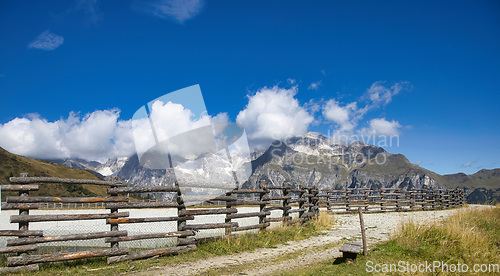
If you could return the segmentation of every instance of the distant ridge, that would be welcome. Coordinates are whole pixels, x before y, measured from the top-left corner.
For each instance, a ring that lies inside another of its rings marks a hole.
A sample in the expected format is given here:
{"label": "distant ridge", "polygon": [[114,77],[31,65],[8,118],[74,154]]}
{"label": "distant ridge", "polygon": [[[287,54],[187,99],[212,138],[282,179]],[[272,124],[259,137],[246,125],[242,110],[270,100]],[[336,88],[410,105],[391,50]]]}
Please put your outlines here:
{"label": "distant ridge", "polygon": [[[0,184],[9,184],[9,177],[16,176],[26,172],[31,176],[46,176],[66,178],[87,179],[93,179],[97,180],[102,179],[90,171],[81,169],[71,168],[63,165],[57,164],[47,161],[43,161],[13,154],[0,147]],[[93,185],[82,185],[48,184],[40,185],[39,191],[33,193],[33,195],[46,196],[76,197],[83,196],[102,196],[106,194],[106,188]],[[8,194],[2,192],[2,200]]]}

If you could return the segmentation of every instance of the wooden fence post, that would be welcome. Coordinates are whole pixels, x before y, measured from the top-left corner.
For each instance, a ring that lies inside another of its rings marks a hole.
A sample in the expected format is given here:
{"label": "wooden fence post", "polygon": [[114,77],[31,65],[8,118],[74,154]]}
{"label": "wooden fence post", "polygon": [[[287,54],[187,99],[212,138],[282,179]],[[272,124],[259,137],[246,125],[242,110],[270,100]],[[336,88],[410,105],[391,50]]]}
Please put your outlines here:
{"label": "wooden fence post", "polygon": [[[19,231],[29,231],[29,222],[20,222],[19,221],[18,226]],[[19,209],[19,215],[29,215],[29,208],[25,208],[27,209]],[[22,197],[28,197],[29,195],[29,191],[19,191],[19,196]],[[22,173],[21,172],[20,177],[27,177],[29,176],[28,173]],[[18,255],[27,255],[27,253],[18,253]]]}
{"label": "wooden fence post", "polygon": [[[269,191],[266,186],[265,180],[260,180],[259,185],[260,183],[260,188],[264,191],[259,193],[259,201],[262,203],[258,206],[260,207],[259,212],[260,212],[259,219],[259,224],[265,225],[266,221],[266,215],[264,214],[266,206],[266,203],[262,204],[264,196],[269,192]],[[266,230],[266,227],[264,226],[260,229],[262,230]]]}
{"label": "wooden fence post", "polygon": [[[177,204],[177,211],[178,211],[177,215],[179,218],[188,217],[185,204],[183,200],[181,191],[179,185],[177,181],[174,181],[174,186],[177,190],[177,194],[176,198]],[[177,223],[177,231],[182,231],[186,230],[187,220],[178,220]],[[183,244],[179,242],[179,238],[177,242],[178,246]]]}
{"label": "wooden fence post", "polygon": [[410,199],[410,210],[415,210],[415,196],[416,198],[415,192],[416,194],[415,190],[411,190],[409,191]]}
{"label": "wooden fence post", "polygon": [[398,190],[395,190],[396,206],[396,211],[400,211],[401,210],[400,201],[400,193],[402,193]]}
{"label": "wooden fence post", "polygon": [[307,201],[305,195],[306,191],[304,186],[302,185],[300,185],[299,188],[299,196],[298,196],[300,201],[299,202],[299,219],[302,219],[304,216],[305,205]]}
{"label": "wooden fence post", "polygon": [[326,192],[327,196],[326,197],[327,207],[327,211],[331,211],[331,203],[330,196],[331,198],[331,193],[328,189]]}
{"label": "wooden fence post", "polygon": [[[231,214],[228,212],[225,217],[225,223],[227,224],[231,224]],[[229,227],[225,228],[225,235],[229,236],[232,232],[232,227]],[[226,201],[226,210],[228,211],[232,208],[231,201],[227,200]],[[232,195],[231,191],[230,191],[225,194],[228,198],[229,197]],[[238,190],[239,188],[239,187],[237,184],[233,191]]]}
{"label": "wooden fence post", "polygon": [[346,208],[346,212],[350,212],[350,207],[351,197],[351,193],[349,192],[351,192],[347,187],[345,192]]}
{"label": "wooden fence post", "polygon": [[365,206],[365,212],[368,212],[369,210],[369,194],[368,190],[364,189],[366,190],[363,190],[363,195],[364,195],[363,199],[364,203],[363,203]]}
{"label": "wooden fence post", "polygon": [[315,217],[319,214],[319,203],[318,205],[319,199],[319,191],[317,187],[318,186],[313,186],[311,190],[312,192],[311,203],[309,204],[313,205],[309,208],[311,209]]}
{"label": "wooden fence post", "polygon": [[[111,224],[110,225],[110,230],[113,231],[119,231],[119,226],[117,223],[113,223]],[[113,248],[119,248],[119,243],[118,241],[114,241],[110,243],[110,247]],[[118,208],[110,208],[110,213],[113,214],[117,214],[118,212]],[[118,195],[118,193],[112,191],[109,193],[111,197],[117,197]]]}
{"label": "wooden fence post", "polygon": [[362,207],[358,207],[359,216],[361,229],[362,238],[363,252],[364,256],[366,256],[368,255],[367,246],[367,242],[366,238],[365,227],[362,212]]}
{"label": "wooden fence post", "polygon": [[284,188],[283,189],[283,194],[284,198],[282,201],[283,213],[282,211],[283,223],[284,225],[290,218],[288,211],[289,211],[289,202],[287,198],[285,198],[289,196],[290,186],[288,182],[284,182],[283,184]]}

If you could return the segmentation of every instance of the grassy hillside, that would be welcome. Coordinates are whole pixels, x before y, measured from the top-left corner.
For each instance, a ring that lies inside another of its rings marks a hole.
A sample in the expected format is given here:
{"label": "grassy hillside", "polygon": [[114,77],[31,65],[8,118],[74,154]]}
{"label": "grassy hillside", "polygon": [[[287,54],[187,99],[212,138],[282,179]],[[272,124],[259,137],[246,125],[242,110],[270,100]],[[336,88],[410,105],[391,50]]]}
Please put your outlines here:
{"label": "grassy hillside", "polygon": [[492,189],[496,189],[500,188],[500,169],[496,169],[490,170],[483,169],[472,175],[467,175],[463,173],[454,174],[448,175],[444,175],[443,178],[448,182],[448,186],[452,188],[456,187],[477,188]]}
{"label": "grassy hillside", "polygon": [[[27,172],[31,176],[45,176],[80,179],[93,179],[98,180],[101,179],[94,174],[86,170],[70,168],[65,166],[46,161],[37,160],[17,155],[10,153],[2,148],[0,148],[0,184],[9,184],[9,177],[18,176],[22,173]],[[82,196],[101,196],[106,194],[106,187],[94,185],[54,184],[41,184],[39,191],[31,193],[34,195],[45,196],[77,197]],[[6,193],[2,193],[2,200],[6,195],[11,195]]]}

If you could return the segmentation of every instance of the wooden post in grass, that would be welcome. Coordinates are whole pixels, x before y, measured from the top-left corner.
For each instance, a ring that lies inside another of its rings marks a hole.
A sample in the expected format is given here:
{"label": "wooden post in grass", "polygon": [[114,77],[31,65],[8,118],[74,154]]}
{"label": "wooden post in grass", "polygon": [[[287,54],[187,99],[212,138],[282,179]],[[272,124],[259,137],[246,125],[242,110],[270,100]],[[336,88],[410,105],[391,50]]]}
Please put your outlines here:
{"label": "wooden post in grass", "polygon": [[362,212],[362,207],[358,207],[359,216],[360,220],[361,230],[362,237],[363,253],[366,257],[368,254],[367,247],[367,243],[366,238],[365,227]]}
{"label": "wooden post in grass", "polygon": [[[19,231],[29,231],[29,222],[20,222],[19,221],[18,226]],[[28,216],[29,214],[29,209],[19,209],[19,215]],[[19,191],[19,197],[28,197],[29,195],[29,191]],[[20,177],[28,177],[28,173],[21,173]],[[23,253],[18,253],[19,256],[22,256],[27,255],[26,252],[21,252]]]}

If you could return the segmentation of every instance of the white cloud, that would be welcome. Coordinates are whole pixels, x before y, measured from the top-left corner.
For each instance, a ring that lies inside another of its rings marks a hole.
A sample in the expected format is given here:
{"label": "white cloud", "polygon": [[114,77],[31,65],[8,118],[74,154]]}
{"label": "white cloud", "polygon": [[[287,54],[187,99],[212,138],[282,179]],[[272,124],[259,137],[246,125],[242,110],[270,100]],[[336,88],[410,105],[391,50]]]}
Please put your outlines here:
{"label": "white cloud", "polygon": [[307,112],[305,108],[301,106],[296,98],[294,97],[297,92],[296,86],[289,89],[281,88],[275,86],[270,88],[266,87],[262,88],[254,95],[248,96],[249,100],[248,104],[244,110],[240,111],[237,117],[236,122],[244,126],[247,132],[248,137],[252,144],[256,149],[262,149],[269,145],[270,142],[275,139],[283,139],[289,136],[295,136],[302,135],[307,132],[307,128],[313,122],[314,117]]}
{"label": "white cloud", "polygon": [[322,83],[322,80],[319,81],[311,83],[308,87],[308,90],[317,90]]}
{"label": "white cloud", "polygon": [[382,84],[386,83],[382,81],[377,81],[372,84],[370,88],[366,91],[365,96],[371,101],[373,106],[376,107],[382,105],[386,105],[391,102],[393,96],[397,95],[401,90],[405,89],[409,86],[407,82],[403,82],[395,83],[392,87],[387,87]]}
{"label": "white cloud", "polygon": [[146,10],[152,13],[153,15],[164,19],[169,18],[174,20],[182,24],[187,20],[199,14],[203,6],[202,0],[157,0],[150,3]]}
{"label": "white cloud", "polygon": [[368,128],[364,128],[360,130],[360,133],[364,135],[380,135],[395,136],[400,134],[398,130],[402,127],[398,122],[393,120],[389,121],[384,118],[376,118],[369,121],[369,126]]}
{"label": "white cloud", "polygon": [[64,38],[63,37],[50,32],[51,31],[47,30],[42,33],[33,41],[28,45],[28,48],[32,48],[44,50],[48,51],[53,50],[54,50],[63,44],[64,40]]}
{"label": "white cloud", "polygon": [[365,104],[363,108],[359,107],[357,102],[353,102],[346,104],[341,103],[334,99],[327,100],[322,108],[324,118],[335,124],[338,128],[334,131],[333,135],[355,135],[355,133],[365,135],[398,135],[401,126],[398,122],[394,121],[389,122],[383,118],[372,119],[369,123],[370,127],[367,128],[357,129],[359,123],[367,112],[378,108],[391,102],[392,98],[404,89],[410,88],[407,82],[397,83],[390,87],[386,87],[382,81],[378,81],[373,83],[361,98]]}
{"label": "white cloud", "polygon": [[334,99],[331,99],[327,101],[323,107],[323,116],[328,120],[336,124],[338,127],[337,131],[343,134],[351,132],[357,127],[359,121],[364,114],[364,109],[359,109],[356,102],[352,102],[346,105],[342,106],[339,102]]}
{"label": "white cloud", "polygon": [[72,112],[67,119],[62,119],[52,122],[39,118],[17,118],[0,126],[0,146],[11,152],[18,154],[35,158],[48,159],[77,158],[104,161],[110,157],[115,157],[116,153],[131,154],[130,148],[126,141],[131,139],[130,132],[126,132],[131,128],[122,122],[118,122],[119,110],[106,110],[104,111],[96,111],[81,117]]}
{"label": "white cloud", "polygon": [[[73,112],[66,118],[51,122],[33,115],[26,118],[16,118],[4,124],[0,124],[0,146],[13,153],[34,158],[45,159],[56,159],[79,158],[91,161],[98,161],[103,162],[110,158],[129,156],[136,152],[136,143],[144,151],[155,145],[154,136],[152,135],[150,122],[147,118],[140,120],[119,120],[120,110],[116,109],[100,110],[81,116]],[[153,103],[151,116],[160,142],[178,134],[210,124],[210,120],[217,121],[228,121],[227,113],[221,113],[212,118],[205,114],[197,118],[193,114],[189,109],[185,109],[182,105],[170,102],[166,103],[160,101]]]}

